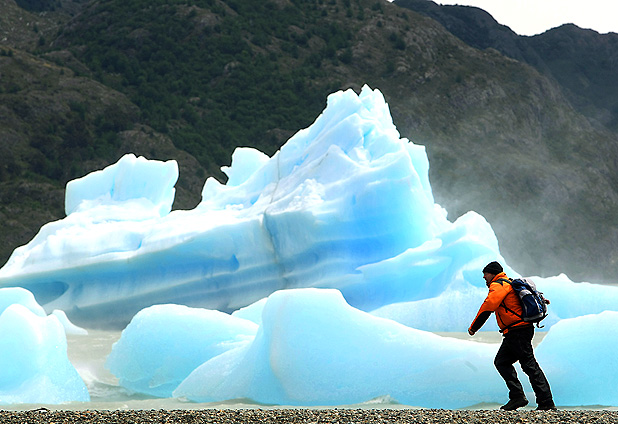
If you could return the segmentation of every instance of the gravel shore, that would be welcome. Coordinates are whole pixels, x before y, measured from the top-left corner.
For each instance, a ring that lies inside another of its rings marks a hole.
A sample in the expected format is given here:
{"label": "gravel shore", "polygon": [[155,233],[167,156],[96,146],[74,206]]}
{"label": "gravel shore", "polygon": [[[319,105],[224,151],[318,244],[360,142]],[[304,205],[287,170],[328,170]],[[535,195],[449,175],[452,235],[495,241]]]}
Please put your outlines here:
{"label": "gravel shore", "polygon": [[215,409],[193,410],[133,410],[111,411],[51,411],[43,409],[39,410],[14,412],[0,411],[0,423],[17,423],[24,424],[53,423],[57,424],[92,423],[110,424],[119,423],[207,423],[227,424],[236,423],[283,424],[281,423],[323,424],[351,423],[362,424],[399,423],[403,424],[430,423],[486,423],[490,424],[505,423],[529,424],[542,423],[572,423],[587,424],[618,423],[618,411],[588,410],[573,410],[538,412],[529,410],[510,412],[505,411],[406,409],[399,410],[383,409],[326,409],[322,410],[304,409]]}

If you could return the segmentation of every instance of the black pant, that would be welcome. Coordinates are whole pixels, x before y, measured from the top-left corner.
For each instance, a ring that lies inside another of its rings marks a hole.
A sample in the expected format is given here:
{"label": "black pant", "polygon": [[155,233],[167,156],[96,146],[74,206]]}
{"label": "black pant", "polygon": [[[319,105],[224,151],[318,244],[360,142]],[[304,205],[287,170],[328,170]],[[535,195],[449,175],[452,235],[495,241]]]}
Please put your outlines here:
{"label": "black pant", "polygon": [[519,360],[522,369],[528,376],[532,387],[535,393],[537,405],[543,405],[552,404],[553,400],[549,384],[544,374],[534,356],[532,345],[532,340],[534,333],[534,327],[532,325],[522,328],[510,329],[504,337],[501,345],[496,355],[494,363],[499,373],[505,381],[509,391],[509,399],[518,399],[525,398],[524,390],[517,376],[516,370],[513,364]]}

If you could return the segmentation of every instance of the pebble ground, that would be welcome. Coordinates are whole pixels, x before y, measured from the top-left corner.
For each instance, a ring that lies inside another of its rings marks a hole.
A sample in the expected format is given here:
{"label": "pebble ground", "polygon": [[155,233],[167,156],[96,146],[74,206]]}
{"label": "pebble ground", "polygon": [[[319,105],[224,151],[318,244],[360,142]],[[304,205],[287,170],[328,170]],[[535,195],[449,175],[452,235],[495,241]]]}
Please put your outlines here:
{"label": "pebble ground", "polygon": [[388,409],[326,409],[322,410],[304,409],[231,409],[173,410],[55,411],[40,409],[20,412],[0,411],[0,424],[7,423],[33,424],[46,423],[62,424],[91,423],[111,424],[120,423],[205,423],[229,424],[233,423],[280,424],[288,423],[309,424],[371,424],[394,423],[408,424],[427,423],[446,423],[531,424],[542,423],[589,424],[618,423],[618,411],[590,410],[537,411],[529,410],[508,412],[496,410],[455,410],[409,409],[392,410]]}

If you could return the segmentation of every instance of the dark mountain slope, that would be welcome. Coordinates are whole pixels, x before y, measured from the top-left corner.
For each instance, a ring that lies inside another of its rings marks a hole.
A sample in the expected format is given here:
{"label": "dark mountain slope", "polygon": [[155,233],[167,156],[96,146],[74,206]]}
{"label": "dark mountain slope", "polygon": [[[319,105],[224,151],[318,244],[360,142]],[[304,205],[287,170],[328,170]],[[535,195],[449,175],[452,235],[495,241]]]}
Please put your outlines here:
{"label": "dark mountain slope", "polygon": [[479,8],[467,6],[449,5],[439,5],[429,0],[395,0],[394,3],[401,7],[418,12],[435,20],[444,26],[447,30],[470,46],[483,50],[487,48],[494,48],[509,57],[525,62],[527,57],[534,57],[536,53],[527,45],[526,37],[520,37],[508,27],[500,24],[487,12]]}
{"label": "dark mountain slope", "polygon": [[123,95],[89,78],[78,76],[69,69],[19,50],[0,47],[0,231],[3,241],[0,251],[5,261],[14,248],[29,241],[43,224],[64,216],[64,186],[67,181],[113,163],[126,152],[132,152],[154,158],[167,159],[174,157],[183,165],[194,170],[182,175],[178,188],[177,207],[193,207],[198,201],[204,172],[195,159],[175,148],[169,139],[138,123],[139,109]]}
{"label": "dark mountain slope", "polygon": [[507,27],[496,22],[491,15],[479,8],[464,6],[442,6],[428,0],[394,0],[397,5],[426,15],[441,23],[445,28],[468,44],[479,49],[494,48],[507,56],[530,64],[546,75],[558,81],[577,110],[593,120],[618,133],[618,61],[618,33],[600,34],[595,31],[582,29],[570,24],[561,26],[532,37],[519,36]]}
{"label": "dark mountain slope", "polygon": [[618,131],[618,35],[614,33],[600,34],[594,31],[581,29],[574,25],[564,25],[537,36],[531,37],[527,40],[527,44],[536,52],[539,62],[535,62],[535,56],[525,58],[529,63],[541,69],[546,68],[551,76],[557,80],[566,90],[575,107],[586,115],[617,133]]}
{"label": "dark mountain slope", "polygon": [[[561,118],[552,125],[546,120],[553,119],[544,107],[538,108],[539,120],[529,119],[527,126],[534,123],[538,129],[537,147],[545,146],[551,154],[538,156],[535,171],[526,170],[525,176],[508,176],[516,180],[529,179],[532,192],[526,195],[525,184],[502,182],[499,189],[511,188],[509,195],[526,200],[517,209],[517,215],[505,219],[511,212],[485,212],[504,242],[503,251],[509,256],[523,260],[525,272],[553,273],[560,267],[574,278],[613,281],[607,272],[616,266],[615,243],[617,215],[614,211],[618,178],[613,169],[617,165],[618,120],[618,34],[600,34],[571,25],[565,25],[533,37],[522,37],[497,22],[486,12],[478,8],[461,6],[440,6],[428,0],[395,0],[396,4],[429,16],[442,24],[445,28],[468,44],[480,49],[494,48],[507,56],[529,64],[559,84],[564,96],[560,101],[570,103],[576,111],[588,118],[588,123],[578,120],[577,128],[564,127],[547,133],[543,129],[549,126],[560,127]],[[440,182],[442,175],[435,175],[438,196],[446,205],[459,203],[452,211],[461,211],[467,207],[482,211],[489,207],[474,207],[473,199],[486,203],[489,199],[481,193],[455,201],[457,191],[472,193],[474,184],[485,188],[481,177],[451,178],[447,184]],[[495,151],[493,155],[508,167],[514,162],[526,163],[505,149]],[[441,174],[449,165],[440,165],[435,154],[443,149],[434,145],[429,150],[430,158],[434,153],[434,173]],[[496,139],[510,137],[508,124],[497,135]],[[530,137],[519,128],[513,135],[524,140]],[[558,257],[569,258],[568,263],[558,265],[552,261]],[[467,131],[463,129],[447,137],[458,137]],[[448,148],[444,148],[445,155],[456,158]],[[594,247],[598,236],[604,248]],[[580,179],[583,168],[590,178]],[[437,133],[427,135],[435,144]],[[534,109],[540,106],[533,101],[529,106]],[[534,221],[546,222],[536,228]],[[540,154],[532,149],[529,156]],[[476,137],[471,129],[469,139]],[[571,205],[569,209],[560,210],[567,204]],[[577,162],[584,157],[587,164]],[[571,144],[578,139],[581,145]],[[592,261],[598,266],[589,266]]]}
{"label": "dark mountain slope", "polygon": [[[501,249],[506,258],[522,272],[532,274],[553,274],[566,271],[573,278],[603,280],[607,270],[614,266],[618,218],[613,209],[617,201],[615,163],[617,155],[615,135],[597,130],[583,117],[570,107],[558,88],[546,79],[515,62],[509,63],[496,53],[493,65],[488,52],[483,61],[467,68],[470,73],[458,82],[449,83],[437,73],[428,84],[448,85],[448,89],[433,87],[414,87],[413,96],[391,104],[398,127],[414,140],[426,145],[431,165],[430,174],[436,200],[447,208],[453,218],[469,210],[479,211],[492,224],[501,243]],[[597,269],[589,265],[596,262]]]}

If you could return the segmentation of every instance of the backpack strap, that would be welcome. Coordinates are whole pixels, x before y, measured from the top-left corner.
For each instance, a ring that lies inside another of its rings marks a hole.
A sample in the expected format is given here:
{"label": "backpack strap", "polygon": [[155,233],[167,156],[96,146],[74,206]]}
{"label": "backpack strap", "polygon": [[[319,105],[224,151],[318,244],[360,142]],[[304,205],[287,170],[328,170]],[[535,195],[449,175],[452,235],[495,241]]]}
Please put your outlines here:
{"label": "backpack strap", "polygon": [[[504,300],[503,300],[500,306],[502,306],[506,311],[511,313],[517,316],[521,319],[523,317],[519,314],[518,314],[510,309],[505,305]],[[496,282],[500,284],[503,285],[503,282],[509,283],[509,284],[513,281],[510,279],[505,278],[501,278],[495,281]]]}
{"label": "backpack strap", "polygon": [[[518,317],[519,319],[520,320],[514,322],[503,329],[500,330],[500,333],[502,333],[515,325],[524,322],[522,316],[509,308],[505,305],[504,301],[504,299],[500,305],[501,306],[508,312]],[[503,281],[510,284],[512,280],[512,279],[505,278],[501,278],[495,281],[496,282],[500,284],[503,285]]]}

